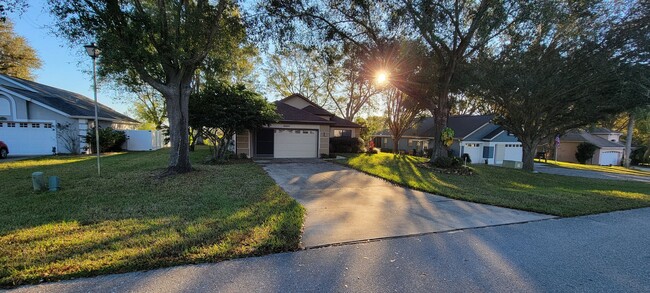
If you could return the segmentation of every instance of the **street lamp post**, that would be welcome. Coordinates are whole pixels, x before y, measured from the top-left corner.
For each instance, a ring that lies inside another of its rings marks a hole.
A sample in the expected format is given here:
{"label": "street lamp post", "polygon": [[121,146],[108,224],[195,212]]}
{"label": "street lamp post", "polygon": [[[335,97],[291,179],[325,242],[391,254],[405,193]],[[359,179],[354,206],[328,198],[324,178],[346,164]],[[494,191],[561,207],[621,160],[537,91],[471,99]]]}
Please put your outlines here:
{"label": "street lamp post", "polygon": [[97,92],[96,75],[96,59],[101,52],[94,42],[92,44],[84,46],[88,55],[92,58],[93,62],[93,81],[94,97],[95,119],[95,129],[96,145],[97,167],[98,176],[101,176],[100,153],[99,135],[98,112]]}

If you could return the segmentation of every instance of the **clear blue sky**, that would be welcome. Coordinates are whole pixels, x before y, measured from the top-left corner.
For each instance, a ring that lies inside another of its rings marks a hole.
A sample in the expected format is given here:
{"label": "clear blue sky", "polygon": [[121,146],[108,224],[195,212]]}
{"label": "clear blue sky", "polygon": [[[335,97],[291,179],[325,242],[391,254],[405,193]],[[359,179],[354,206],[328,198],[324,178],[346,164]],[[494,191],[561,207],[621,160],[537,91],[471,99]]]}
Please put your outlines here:
{"label": "clear blue sky", "polygon": [[[29,6],[23,15],[15,14],[8,15],[14,25],[15,33],[27,39],[28,43],[37,53],[42,62],[41,68],[35,71],[36,82],[78,93],[93,99],[92,80],[92,63],[91,58],[87,56],[83,47],[71,47],[65,39],[56,37],[52,32],[53,19],[46,7],[45,1],[37,0],[28,0]],[[99,90],[98,95],[98,101],[122,113],[126,113],[129,107],[125,104],[112,100],[113,93],[108,90]]]}

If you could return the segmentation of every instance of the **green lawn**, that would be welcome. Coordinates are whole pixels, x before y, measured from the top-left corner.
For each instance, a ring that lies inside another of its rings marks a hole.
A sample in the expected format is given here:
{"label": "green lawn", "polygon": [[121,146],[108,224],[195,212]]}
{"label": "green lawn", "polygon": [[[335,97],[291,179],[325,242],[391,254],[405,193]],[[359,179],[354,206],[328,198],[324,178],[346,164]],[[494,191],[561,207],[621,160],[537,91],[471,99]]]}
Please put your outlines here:
{"label": "green lawn", "polygon": [[395,156],[391,154],[381,153],[374,155],[359,154],[341,162],[362,171],[383,178],[395,183],[416,189],[453,198],[494,205],[561,216],[575,216],[644,207],[650,207],[650,184],[637,182],[593,179],[545,174],[537,174],[520,170],[482,165],[472,165],[476,172],[474,176],[464,176],[440,174],[418,166],[425,158],[406,156]]}
{"label": "green lawn", "polygon": [[605,166],[582,164],[566,162],[554,161],[549,160],[546,162],[539,160],[535,160],[541,163],[545,163],[551,166],[573,169],[582,170],[603,172],[610,173],[632,175],[639,176],[650,177],[650,172],[641,170],[630,169],[620,166]]}
{"label": "green lawn", "polygon": [[[205,148],[193,153],[195,172],[162,179],[155,177],[165,166],[168,159],[167,150],[142,153],[115,154],[103,158],[102,178],[97,178],[94,157],[49,157],[38,159],[0,163],[0,287],[8,287],[26,283],[154,268],[186,263],[208,262],[298,249],[303,219],[304,209],[277,186],[260,167],[250,162],[217,166],[203,165],[196,163],[208,154]],[[36,193],[31,190],[31,174],[35,171],[43,171],[48,175],[61,176],[62,191]]]}

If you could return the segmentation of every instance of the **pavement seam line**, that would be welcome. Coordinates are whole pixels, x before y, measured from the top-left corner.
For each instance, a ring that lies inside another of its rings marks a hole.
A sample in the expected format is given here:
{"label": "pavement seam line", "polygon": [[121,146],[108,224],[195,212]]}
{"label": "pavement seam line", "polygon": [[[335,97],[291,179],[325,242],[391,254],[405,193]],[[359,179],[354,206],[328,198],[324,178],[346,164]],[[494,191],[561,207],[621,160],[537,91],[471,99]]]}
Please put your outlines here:
{"label": "pavement seam line", "polygon": [[461,228],[459,228],[441,231],[436,231],[419,233],[403,235],[372,238],[332,243],[306,247],[302,246],[299,250],[308,250],[351,245],[366,243],[379,242],[384,240],[388,240],[406,238],[416,237],[437,234],[449,233],[462,231],[469,230],[476,230],[486,228],[532,223],[537,222],[552,220],[564,219],[564,217],[553,216],[548,218],[531,220],[527,221],[508,223],[490,225],[484,226]]}

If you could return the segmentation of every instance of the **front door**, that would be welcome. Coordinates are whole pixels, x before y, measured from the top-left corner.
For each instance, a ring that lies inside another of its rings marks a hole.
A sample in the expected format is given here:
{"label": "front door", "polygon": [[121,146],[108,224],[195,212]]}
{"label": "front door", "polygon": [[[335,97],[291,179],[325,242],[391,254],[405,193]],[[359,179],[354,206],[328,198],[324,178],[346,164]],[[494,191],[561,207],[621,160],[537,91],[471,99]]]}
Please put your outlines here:
{"label": "front door", "polygon": [[274,154],[274,129],[263,128],[257,130],[256,141],[256,155],[271,156]]}

